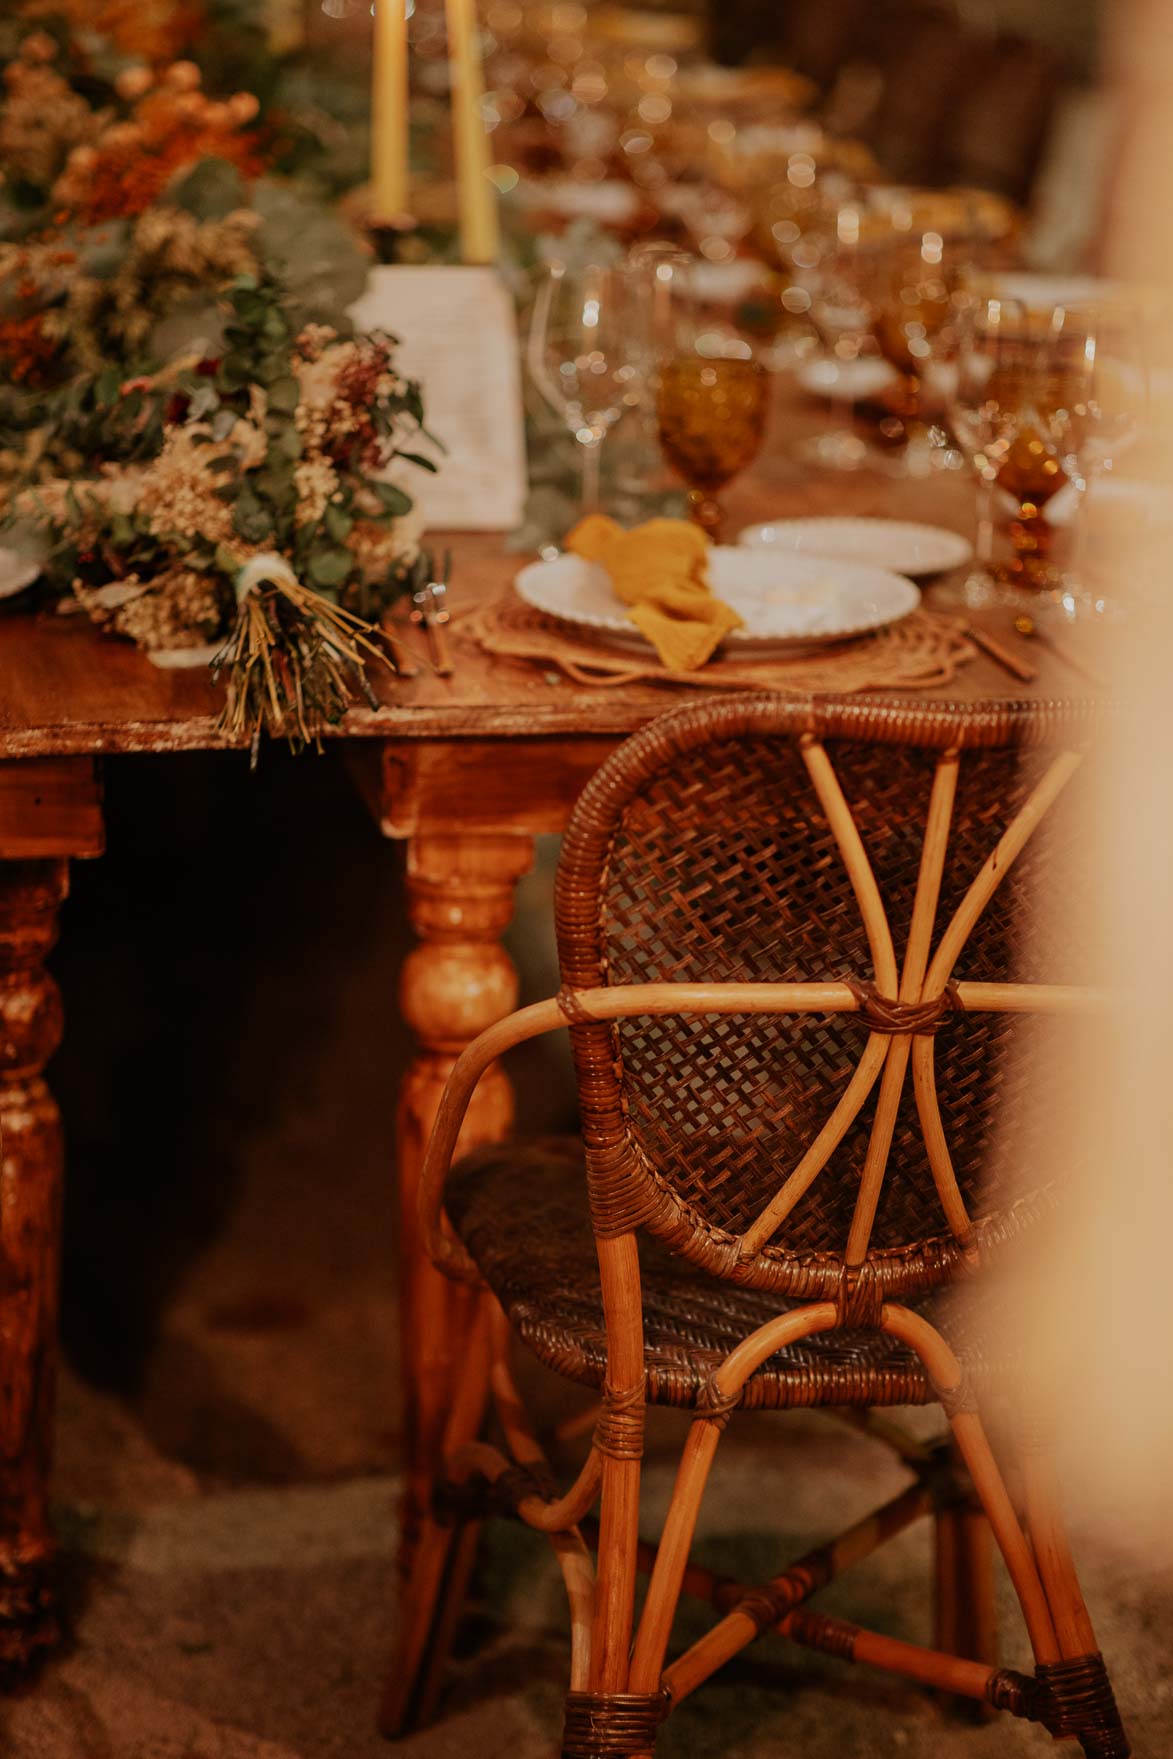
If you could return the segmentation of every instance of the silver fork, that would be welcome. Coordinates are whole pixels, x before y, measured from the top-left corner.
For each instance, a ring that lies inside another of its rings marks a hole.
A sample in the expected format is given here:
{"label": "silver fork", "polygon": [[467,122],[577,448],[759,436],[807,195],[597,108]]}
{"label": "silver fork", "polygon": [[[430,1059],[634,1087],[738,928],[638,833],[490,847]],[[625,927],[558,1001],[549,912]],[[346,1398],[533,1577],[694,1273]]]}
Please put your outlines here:
{"label": "silver fork", "polygon": [[446,551],[439,579],[427,579],[412,595],[413,609],[411,613],[412,621],[423,628],[436,675],[447,677],[452,675],[453,670],[445,626],[451,619],[446,603],[447,584],[451,567],[451,551]]}

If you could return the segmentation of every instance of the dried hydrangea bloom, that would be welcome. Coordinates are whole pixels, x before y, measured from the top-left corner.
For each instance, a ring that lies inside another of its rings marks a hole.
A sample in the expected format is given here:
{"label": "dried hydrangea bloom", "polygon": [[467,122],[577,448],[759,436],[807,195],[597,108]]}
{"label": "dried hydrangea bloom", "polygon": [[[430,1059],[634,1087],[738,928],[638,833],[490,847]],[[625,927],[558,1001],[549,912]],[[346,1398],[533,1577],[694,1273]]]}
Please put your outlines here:
{"label": "dried hydrangea bloom", "polygon": [[41,190],[60,177],[71,155],[96,138],[108,119],[108,112],[95,112],[58,72],[41,61],[17,57],[4,70],[5,97],[0,112],[0,158],[8,183],[26,182]]}
{"label": "dried hydrangea bloom", "polygon": [[202,221],[180,209],[159,207],[137,219],[124,257],[113,276],[103,279],[81,275],[69,282],[64,315],[64,331],[77,364],[84,370],[100,371],[112,357],[131,357],[145,347],[158,320],[190,301],[195,291],[214,288],[256,267],[254,240],[257,216],[243,211],[220,220]]}
{"label": "dried hydrangea bloom", "polygon": [[138,509],[148,517],[152,532],[162,540],[178,537],[201,540],[214,545],[229,538],[233,534],[232,507],[214,492],[223,480],[209,468],[212,454],[201,431],[178,426],[168,431],[161,451],[143,473],[139,493]]}
{"label": "dried hydrangea bloom", "polygon": [[224,607],[215,582],[207,573],[191,569],[178,568],[156,578],[140,596],[129,600],[113,614],[111,627],[148,651],[201,646],[222,631]]}

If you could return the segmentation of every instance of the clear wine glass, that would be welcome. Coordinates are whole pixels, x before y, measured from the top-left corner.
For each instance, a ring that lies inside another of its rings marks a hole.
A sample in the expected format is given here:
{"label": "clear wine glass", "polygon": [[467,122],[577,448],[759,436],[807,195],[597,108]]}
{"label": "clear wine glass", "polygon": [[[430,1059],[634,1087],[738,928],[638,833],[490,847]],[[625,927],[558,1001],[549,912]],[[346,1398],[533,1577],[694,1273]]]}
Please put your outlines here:
{"label": "clear wine glass", "polygon": [[668,241],[652,240],[632,245],[626,258],[633,305],[630,335],[630,357],[635,370],[629,396],[636,410],[644,450],[662,475],[657,404],[658,371],[663,358],[674,350],[678,297],[673,290],[682,277],[690,280],[695,273],[696,259],[687,251]]}
{"label": "clear wine glass", "polygon": [[627,409],[636,368],[633,359],[633,290],[622,267],[598,263],[572,268],[558,260],[549,263],[535,300],[527,338],[527,364],[534,383],[553,410],[560,415],[580,448],[582,476],[582,511],[593,511],[599,507],[602,444]]}
{"label": "clear wine glass", "polygon": [[808,235],[810,318],[824,350],[819,366],[826,373],[827,400],[833,427],[803,443],[802,457],[824,468],[845,471],[857,470],[873,460],[872,449],[847,421],[837,420],[845,398],[836,395],[843,375],[850,373],[872,342],[874,312],[865,270],[867,217],[858,200],[831,206],[824,225]]}
{"label": "clear wine glass", "polygon": [[1054,363],[1054,380],[1046,405],[1047,428],[1079,497],[1070,567],[1062,581],[1061,604],[1069,616],[1107,611],[1111,590],[1099,582],[1091,545],[1093,507],[1096,487],[1109,477],[1146,427],[1149,417],[1150,386],[1143,316],[1126,301],[1113,301],[1095,306],[1055,307],[1047,320]]}

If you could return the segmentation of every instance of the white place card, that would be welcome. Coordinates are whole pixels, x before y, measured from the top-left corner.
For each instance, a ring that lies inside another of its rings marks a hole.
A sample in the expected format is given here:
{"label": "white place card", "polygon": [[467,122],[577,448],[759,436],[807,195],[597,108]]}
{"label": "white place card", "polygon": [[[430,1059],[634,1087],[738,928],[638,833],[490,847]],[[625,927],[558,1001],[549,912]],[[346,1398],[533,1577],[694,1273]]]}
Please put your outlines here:
{"label": "white place card", "polygon": [[372,268],[366,290],[348,311],[358,330],[381,329],[398,338],[397,365],[403,373],[422,384],[427,428],[443,444],[444,452],[416,448],[435,457],[440,469],[434,477],[419,470],[396,472],[420,507],[426,527],[471,530],[510,530],[522,521],[527,488],[520,361],[513,301],[497,270],[490,266],[386,266]]}

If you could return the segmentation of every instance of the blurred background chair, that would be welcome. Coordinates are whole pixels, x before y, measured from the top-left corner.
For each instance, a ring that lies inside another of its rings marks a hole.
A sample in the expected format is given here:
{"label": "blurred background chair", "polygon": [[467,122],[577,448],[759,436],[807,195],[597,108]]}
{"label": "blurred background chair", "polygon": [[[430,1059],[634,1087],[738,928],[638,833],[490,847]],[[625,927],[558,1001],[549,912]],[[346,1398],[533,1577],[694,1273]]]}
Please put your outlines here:
{"label": "blurred background chair", "polygon": [[1024,29],[1031,9],[1016,7],[1014,24],[1003,22],[1003,9],[964,7],[942,0],[794,0],[768,6],[760,0],[730,0],[710,9],[711,39],[716,55],[731,66],[749,60],[783,62],[813,79],[820,88],[826,113],[842,128],[868,141],[890,178],[921,184],[972,183],[1029,204],[1064,97],[1087,74],[1074,49],[1049,35],[1045,7],[1035,7],[1037,30]]}

